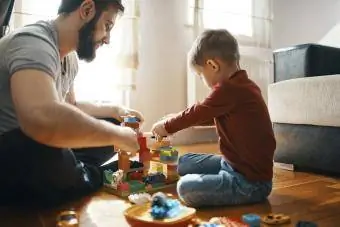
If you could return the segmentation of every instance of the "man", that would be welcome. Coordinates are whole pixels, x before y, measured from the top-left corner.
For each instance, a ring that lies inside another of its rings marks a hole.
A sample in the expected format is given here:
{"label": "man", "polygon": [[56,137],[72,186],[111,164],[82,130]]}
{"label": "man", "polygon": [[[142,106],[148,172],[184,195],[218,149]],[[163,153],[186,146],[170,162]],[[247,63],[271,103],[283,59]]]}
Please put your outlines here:
{"label": "man", "polygon": [[139,148],[136,134],[132,129],[115,125],[100,118],[116,118],[113,122],[117,124],[122,116],[132,114],[143,120],[141,114],[137,111],[116,106],[101,106],[88,103],[77,103],[74,98],[73,87],[73,81],[77,70],[74,56],[72,52],[76,51],[79,59],[91,62],[95,57],[96,48],[109,43],[110,33],[118,14],[123,12],[124,8],[120,0],[62,0],[58,13],[58,17],[52,21],[43,21],[18,29],[4,37],[0,41],[0,180],[1,184],[0,195],[0,201],[12,202],[13,198],[24,202],[33,199],[35,203],[41,203],[45,205],[54,205],[60,202],[85,195],[98,189],[102,183],[102,178],[100,166],[114,155],[113,147],[129,152],[136,152]]}

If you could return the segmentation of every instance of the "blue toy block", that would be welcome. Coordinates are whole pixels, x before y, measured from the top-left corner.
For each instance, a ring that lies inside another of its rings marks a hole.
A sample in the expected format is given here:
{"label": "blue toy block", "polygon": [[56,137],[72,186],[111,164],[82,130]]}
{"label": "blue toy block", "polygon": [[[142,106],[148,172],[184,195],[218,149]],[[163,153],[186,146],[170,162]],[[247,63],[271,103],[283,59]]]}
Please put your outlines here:
{"label": "blue toy block", "polygon": [[247,224],[251,227],[260,227],[261,223],[261,219],[260,216],[259,216],[255,214],[246,214],[242,216],[242,221]]}
{"label": "blue toy block", "polygon": [[136,117],[125,117],[124,120],[124,122],[129,123],[137,123],[138,122],[138,118]]}

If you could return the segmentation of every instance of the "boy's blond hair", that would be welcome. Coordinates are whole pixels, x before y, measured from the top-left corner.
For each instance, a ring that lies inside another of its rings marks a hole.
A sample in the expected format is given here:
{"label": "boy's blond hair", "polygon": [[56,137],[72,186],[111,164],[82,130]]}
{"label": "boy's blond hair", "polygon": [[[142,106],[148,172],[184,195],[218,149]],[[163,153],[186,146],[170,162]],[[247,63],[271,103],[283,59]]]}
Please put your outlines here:
{"label": "boy's blond hair", "polygon": [[234,36],[231,33],[224,29],[211,29],[205,31],[198,36],[194,43],[190,52],[190,62],[192,66],[198,65],[203,66],[208,59],[220,58],[223,61],[228,62],[235,61],[239,61],[240,57],[238,43]]}

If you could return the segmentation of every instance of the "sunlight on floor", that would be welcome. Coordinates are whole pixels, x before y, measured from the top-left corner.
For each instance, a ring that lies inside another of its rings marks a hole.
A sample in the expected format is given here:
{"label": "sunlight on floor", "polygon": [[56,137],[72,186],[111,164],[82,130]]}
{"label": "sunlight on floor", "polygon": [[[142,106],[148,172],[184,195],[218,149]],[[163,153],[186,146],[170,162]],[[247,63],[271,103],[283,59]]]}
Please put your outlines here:
{"label": "sunlight on floor", "polygon": [[98,225],[100,222],[100,227],[124,226],[127,224],[123,218],[122,220],[122,214],[124,210],[130,207],[130,203],[122,200],[95,200],[90,203],[84,210],[80,219],[80,227],[84,222],[89,227],[99,227]]}

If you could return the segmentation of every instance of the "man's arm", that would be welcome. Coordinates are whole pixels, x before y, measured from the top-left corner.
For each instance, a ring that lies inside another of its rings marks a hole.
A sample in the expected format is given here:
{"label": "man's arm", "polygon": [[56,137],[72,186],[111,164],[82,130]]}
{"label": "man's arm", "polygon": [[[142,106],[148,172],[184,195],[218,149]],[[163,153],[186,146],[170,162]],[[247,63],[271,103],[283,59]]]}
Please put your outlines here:
{"label": "man's arm", "polygon": [[20,70],[13,75],[11,79],[11,87],[12,95],[16,111],[21,128],[27,135],[40,142],[47,145],[63,148],[72,148],[93,147],[115,145],[123,149],[126,149],[125,143],[129,143],[137,149],[137,144],[133,145],[136,135],[131,131],[126,128],[120,127],[107,122],[98,120],[84,113],[74,106],[59,101],[57,92],[55,88],[53,79],[44,72],[36,70]]}
{"label": "man's arm", "polygon": [[99,118],[114,118],[118,120],[120,120],[121,116],[119,116],[119,107],[111,104],[96,103],[86,102],[82,102],[76,101],[76,99],[74,91],[73,85],[67,95],[66,100],[69,103],[75,106],[84,112],[94,117]]}
{"label": "man's arm", "polygon": [[21,128],[23,132],[35,140],[44,144],[51,146],[63,148],[76,148],[106,146],[114,145],[125,151],[132,152],[138,149],[138,144],[135,132],[129,128],[116,126],[110,123],[96,119],[88,115],[77,108],[61,101],[58,95],[55,84],[55,77],[58,72],[58,59],[59,55],[55,47],[48,40],[36,34],[32,35],[25,33],[13,38],[8,46],[6,53],[3,53],[5,57],[7,67],[10,74],[11,93],[16,114]]}
{"label": "man's arm", "polygon": [[223,114],[225,114],[233,108],[236,102],[233,93],[233,88],[226,87],[227,85],[218,84],[213,90],[207,98],[201,103],[196,104],[192,106],[181,112],[174,117],[166,120],[165,124],[165,128],[167,132],[171,134],[179,131],[186,128],[196,125],[201,125]]}

